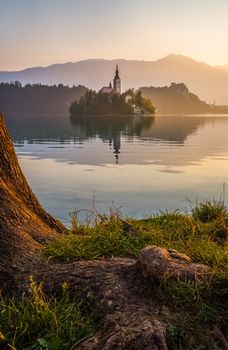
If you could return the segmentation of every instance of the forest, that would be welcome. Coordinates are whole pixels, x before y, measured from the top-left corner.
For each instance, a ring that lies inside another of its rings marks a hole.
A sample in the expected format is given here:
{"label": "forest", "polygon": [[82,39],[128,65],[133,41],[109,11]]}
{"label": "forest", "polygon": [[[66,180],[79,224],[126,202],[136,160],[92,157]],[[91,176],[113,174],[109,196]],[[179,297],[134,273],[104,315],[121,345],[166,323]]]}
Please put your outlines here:
{"label": "forest", "polygon": [[49,115],[61,116],[69,114],[68,110],[72,102],[76,99],[78,99],[85,94],[86,88],[80,85],[71,87],[60,84],[51,86],[38,84],[29,84],[22,86],[21,82],[15,81],[17,82],[5,83],[0,83],[0,108],[1,112],[8,116],[19,116],[23,115],[36,116],[51,116]]}

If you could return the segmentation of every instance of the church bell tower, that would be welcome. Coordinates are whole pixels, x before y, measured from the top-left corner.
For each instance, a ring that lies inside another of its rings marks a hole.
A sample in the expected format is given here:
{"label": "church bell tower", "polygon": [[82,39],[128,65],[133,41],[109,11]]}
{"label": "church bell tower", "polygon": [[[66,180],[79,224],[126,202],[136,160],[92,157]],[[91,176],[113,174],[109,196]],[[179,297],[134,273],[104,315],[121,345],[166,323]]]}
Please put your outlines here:
{"label": "church bell tower", "polygon": [[113,82],[113,87],[114,93],[121,94],[121,80],[119,76],[119,72],[118,65],[116,67],[115,76]]}

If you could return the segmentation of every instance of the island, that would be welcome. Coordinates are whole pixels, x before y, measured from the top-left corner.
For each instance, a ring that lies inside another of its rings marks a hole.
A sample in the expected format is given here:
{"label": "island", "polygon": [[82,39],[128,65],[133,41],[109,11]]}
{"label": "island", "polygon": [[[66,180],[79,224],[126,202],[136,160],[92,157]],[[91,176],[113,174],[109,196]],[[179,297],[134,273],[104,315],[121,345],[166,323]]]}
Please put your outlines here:
{"label": "island", "polygon": [[87,90],[84,96],[82,96],[79,100],[75,100],[71,105],[69,109],[71,116],[80,115],[127,115],[140,114],[149,115],[155,113],[156,109],[150,99],[143,97],[141,91],[134,92],[134,89],[131,89],[122,94],[102,92],[103,91],[96,92],[92,90]]}
{"label": "island", "polygon": [[123,93],[121,93],[121,82],[118,65],[117,64],[114,77],[113,84],[110,82],[108,86],[104,86],[97,92],[93,90],[87,90],[84,96],[79,99],[74,101],[71,105],[69,109],[71,116],[80,115],[130,115],[137,114],[141,115],[143,114],[150,115],[155,113],[156,109],[151,100],[147,97],[143,97],[141,91],[135,91],[134,89],[130,89]]}

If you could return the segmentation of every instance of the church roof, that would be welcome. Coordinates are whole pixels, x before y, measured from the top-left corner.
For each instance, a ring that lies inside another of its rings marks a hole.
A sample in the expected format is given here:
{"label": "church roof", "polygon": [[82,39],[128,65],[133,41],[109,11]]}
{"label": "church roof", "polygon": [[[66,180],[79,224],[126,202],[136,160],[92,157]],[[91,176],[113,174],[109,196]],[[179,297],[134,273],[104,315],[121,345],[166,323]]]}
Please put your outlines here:
{"label": "church roof", "polygon": [[113,88],[111,87],[105,86],[101,88],[100,92],[104,94],[106,93],[107,94],[111,94],[113,92]]}

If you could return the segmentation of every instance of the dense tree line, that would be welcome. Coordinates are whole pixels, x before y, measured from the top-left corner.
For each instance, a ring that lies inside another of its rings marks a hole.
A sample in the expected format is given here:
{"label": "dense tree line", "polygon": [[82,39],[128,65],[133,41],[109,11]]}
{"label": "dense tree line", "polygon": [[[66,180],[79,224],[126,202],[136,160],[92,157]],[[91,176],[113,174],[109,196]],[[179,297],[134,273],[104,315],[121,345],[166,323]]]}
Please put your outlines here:
{"label": "dense tree line", "polygon": [[28,84],[23,87],[17,80],[16,82],[6,83],[0,83],[0,111],[4,113],[6,116],[23,115],[35,115],[39,116],[46,115],[44,116],[53,115],[65,115],[69,114],[68,110],[72,102],[84,95],[87,89],[81,85],[70,87],[62,84],[50,86],[38,84]]}
{"label": "dense tree line", "polygon": [[131,104],[125,101],[125,95],[113,94],[105,94],[100,92],[96,93],[96,92],[92,90],[88,90],[83,97],[81,97],[79,101],[74,101],[71,106],[69,110],[72,115],[95,114],[99,115],[108,114],[133,114],[134,110]]}
{"label": "dense tree line", "polygon": [[171,114],[181,114],[186,113],[190,114],[211,113],[228,113],[228,107],[224,106],[218,106],[210,105],[205,102],[200,100],[199,97],[189,91],[185,84],[181,83],[179,84],[173,83],[168,87],[143,87],[139,89],[141,91],[142,95],[152,100],[156,106],[158,113]]}
{"label": "dense tree line", "polygon": [[98,92],[98,93],[92,90],[87,90],[86,94],[77,101],[77,100],[73,102],[69,110],[71,115],[100,114],[98,115],[108,114],[112,114],[129,115],[134,114],[135,110],[134,108],[138,107],[141,111],[143,115],[144,112],[154,114],[155,112],[155,108],[150,99],[143,97],[141,91],[135,92],[134,89],[131,89],[122,94],[110,94]]}

